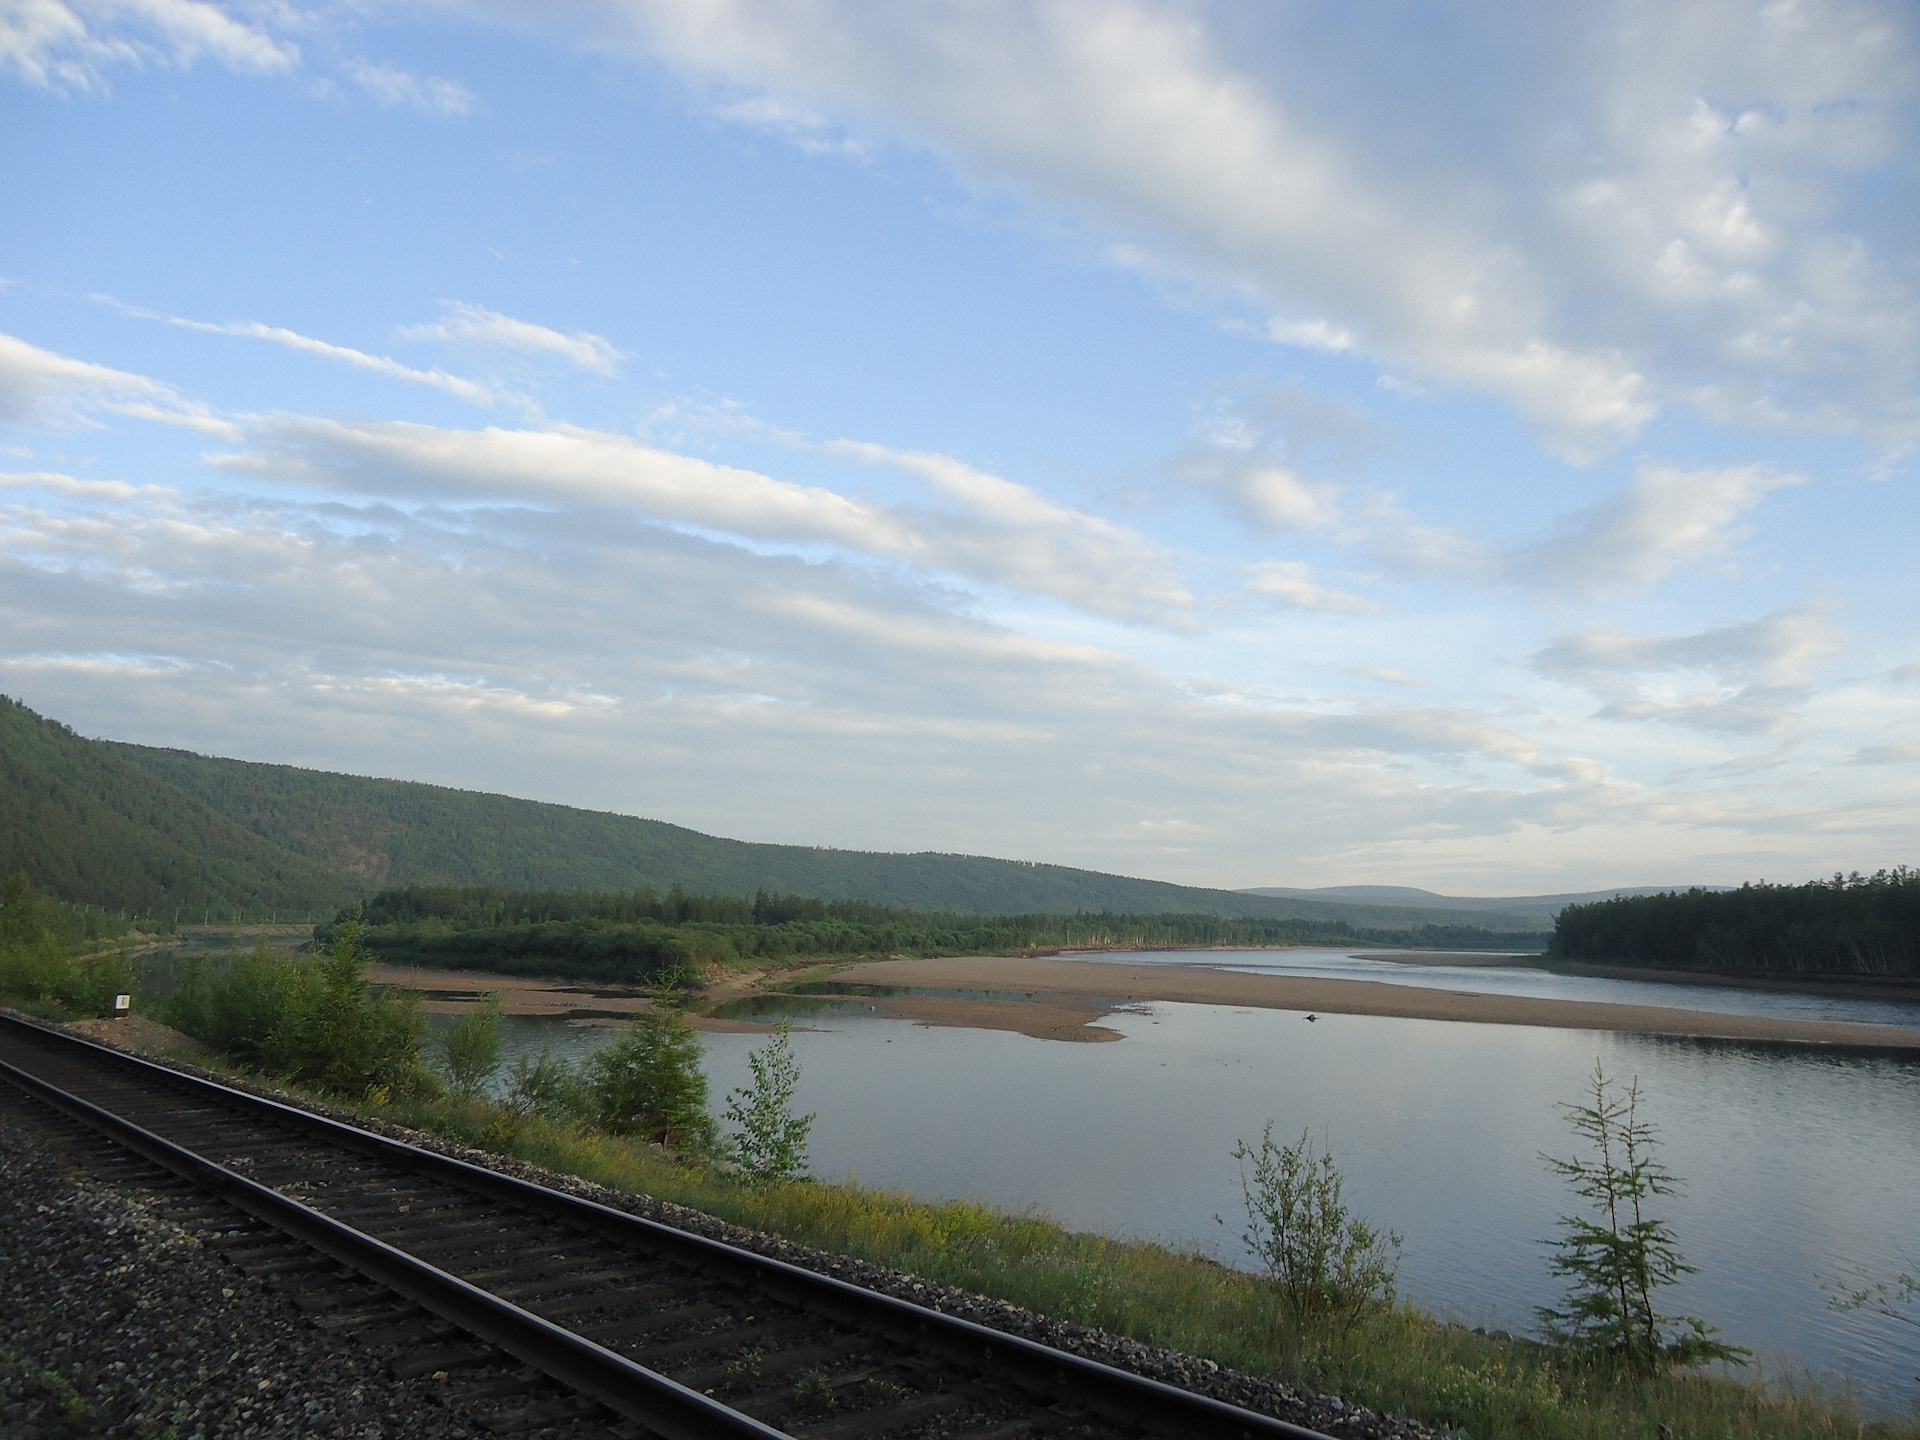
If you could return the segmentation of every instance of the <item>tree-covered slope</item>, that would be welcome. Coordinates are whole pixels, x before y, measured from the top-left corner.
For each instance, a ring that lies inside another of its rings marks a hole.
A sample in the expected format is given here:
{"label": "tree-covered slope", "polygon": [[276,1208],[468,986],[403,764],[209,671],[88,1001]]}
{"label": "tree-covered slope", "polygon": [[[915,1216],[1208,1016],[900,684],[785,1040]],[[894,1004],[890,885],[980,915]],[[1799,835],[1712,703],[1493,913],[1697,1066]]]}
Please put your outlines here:
{"label": "tree-covered slope", "polygon": [[189,752],[101,741],[105,749],[294,853],[356,878],[367,892],[389,886],[426,885],[608,891],[681,886],[689,892],[749,897],[759,890],[827,900],[853,899],[923,911],[986,914],[1102,912],[1325,919],[1388,928],[1460,921],[1453,912],[1258,896],[1170,884],[1066,867],[942,853],[894,854],[747,842],[716,837],[665,822],[405,781],[375,779],[195,755]]}
{"label": "tree-covered slope", "polygon": [[25,873],[36,888],[66,901],[161,915],[170,908],[237,907],[248,909],[325,910],[350,898],[357,888],[350,881],[244,827],[98,742],[91,741],[0,696],[0,877]]}
{"label": "tree-covered slope", "polygon": [[[1203,889],[1066,867],[942,853],[892,854],[746,842],[715,837],[665,822],[405,781],[351,776],[80,737],[11,701],[0,704],[0,875],[24,871],[41,889],[62,899],[131,911],[239,908],[251,915],[328,908],[395,886],[490,886],[508,890],[670,891],[751,898],[757,891],[964,915],[1119,914],[1326,921],[1377,931],[1460,924],[1460,913],[1440,906],[1395,906]],[[1474,919],[1491,928],[1520,928],[1491,915]]]}

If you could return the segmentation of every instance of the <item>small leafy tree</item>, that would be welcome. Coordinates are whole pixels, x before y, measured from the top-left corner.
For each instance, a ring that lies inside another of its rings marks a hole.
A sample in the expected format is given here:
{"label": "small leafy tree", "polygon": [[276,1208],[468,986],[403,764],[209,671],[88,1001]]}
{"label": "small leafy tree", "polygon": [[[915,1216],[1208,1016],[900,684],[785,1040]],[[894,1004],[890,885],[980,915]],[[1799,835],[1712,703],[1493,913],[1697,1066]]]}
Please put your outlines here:
{"label": "small leafy tree", "polygon": [[794,1115],[792,1101],[799,1077],[798,1063],[791,1050],[790,1024],[783,1019],[769,1044],[748,1054],[753,1083],[729,1093],[725,1114],[735,1128],[728,1137],[730,1154],[751,1183],[787,1182],[804,1175],[807,1164],[807,1137],[816,1114]]}
{"label": "small leafy tree", "polygon": [[508,1109],[523,1114],[538,1114],[550,1119],[567,1120],[582,1118],[592,1111],[591,1099],[579,1073],[564,1058],[554,1056],[544,1044],[537,1054],[522,1053],[509,1064],[506,1099]]}
{"label": "small leafy tree", "polygon": [[425,1026],[414,998],[371,986],[367,976],[369,958],[363,945],[364,927],[356,915],[343,926],[323,960],[294,965],[291,1000],[272,1038],[279,1069],[294,1079],[308,1081],[342,1095],[401,1091],[422,1077],[420,1042]]}
{"label": "small leafy tree", "polygon": [[1695,1270],[1681,1259],[1669,1224],[1647,1214],[1647,1200],[1675,1192],[1680,1182],[1653,1158],[1655,1135],[1652,1125],[1640,1116],[1637,1077],[1621,1095],[1597,1061],[1589,1083],[1590,1102],[1564,1106],[1571,1126],[1593,1148],[1591,1159],[1540,1157],[1591,1205],[1594,1218],[1578,1215],[1562,1217],[1563,1236],[1553,1242],[1552,1271],[1569,1282],[1562,1308],[1540,1308],[1537,1313],[1549,1342],[1577,1355],[1617,1364],[1635,1374],[1649,1375],[1668,1365],[1694,1365],[1720,1359],[1744,1365],[1748,1351],[1713,1339],[1716,1331],[1699,1318],[1660,1314],[1655,1293]]}
{"label": "small leafy tree", "polygon": [[425,1027],[414,996],[376,988],[369,983],[359,923],[345,925],[324,958],[300,959],[272,954],[262,936],[250,954],[235,958],[221,973],[201,962],[192,962],[162,1013],[171,1024],[244,1065],[354,1097],[404,1092],[428,1080],[421,1062],[420,1039]]}
{"label": "small leafy tree", "polygon": [[1383,1233],[1348,1211],[1343,1199],[1343,1180],[1328,1149],[1317,1153],[1306,1130],[1297,1146],[1275,1145],[1269,1121],[1257,1150],[1241,1140],[1232,1153],[1238,1164],[1249,1226],[1242,1239],[1275,1281],[1293,1317],[1305,1323],[1330,1323],[1343,1330],[1357,1320],[1371,1301],[1391,1299],[1401,1237],[1392,1231]]}
{"label": "small leafy tree", "polygon": [[462,1100],[477,1097],[499,1067],[501,1059],[500,1030],[504,1004],[500,992],[490,992],[474,1008],[459,1016],[443,1035],[441,1045],[445,1065],[454,1095]]}
{"label": "small leafy tree", "polygon": [[707,1082],[701,1067],[698,1040],[677,1004],[677,996],[662,987],[621,1038],[595,1055],[587,1067],[593,1121],[608,1132],[645,1138],[676,1149],[699,1150],[711,1145],[714,1125],[706,1110]]}

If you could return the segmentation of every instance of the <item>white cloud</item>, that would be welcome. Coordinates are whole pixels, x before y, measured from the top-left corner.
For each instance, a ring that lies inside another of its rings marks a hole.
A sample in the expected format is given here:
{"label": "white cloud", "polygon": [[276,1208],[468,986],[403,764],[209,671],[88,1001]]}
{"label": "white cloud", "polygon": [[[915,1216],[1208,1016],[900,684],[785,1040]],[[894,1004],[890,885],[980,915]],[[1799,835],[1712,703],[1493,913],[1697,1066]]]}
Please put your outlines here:
{"label": "white cloud", "polygon": [[171,390],[157,381],[47,351],[0,331],[0,421],[16,424],[59,424],[71,417],[78,406],[91,402],[138,400],[157,401],[171,397]]}
{"label": "white cloud", "polygon": [[184,399],[173,388],[157,380],[51,352],[0,331],[0,424],[61,428],[93,423],[88,417],[95,412],[112,413],[186,427],[223,439],[237,434],[233,426],[201,404]]}
{"label": "white cloud", "polygon": [[0,72],[9,72],[32,85],[86,90],[97,85],[110,65],[168,64],[187,69],[203,57],[242,73],[271,74],[289,70],[299,61],[298,47],[234,16],[227,8],[200,0],[11,0],[0,8]]}
{"label": "white cloud", "polygon": [[1429,683],[1424,677],[1402,670],[1390,667],[1355,667],[1352,672],[1359,676],[1402,687],[1424,687]]}
{"label": "white cloud", "polygon": [[1194,439],[1171,467],[1176,477],[1205,491],[1225,510],[1256,532],[1327,529],[1343,520],[1342,486],[1324,478],[1310,478],[1301,471],[1346,470],[1372,448],[1375,435],[1370,421],[1344,405],[1286,383],[1235,396],[1205,408],[1199,418]]}
{"label": "white cloud", "polygon": [[1838,651],[1841,637],[1818,607],[1801,607],[1751,621],[1683,636],[1663,637],[1631,634],[1610,626],[1596,626],[1545,647],[1532,657],[1531,665],[1539,674],[1580,686],[1603,702],[1599,718],[1617,720],[1658,720],[1707,731],[1777,735],[1792,728],[1810,692],[1809,683],[1818,665]]}
{"label": "white cloud", "polygon": [[382,63],[357,58],[346,62],[345,73],[367,95],[382,106],[411,108],[422,113],[442,118],[465,117],[473,112],[477,103],[473,94],[457,81],[436,77],[422,76]]}
{"label": "white cloud", "polygon": [[[1912,146],[1913,11],[1885,0],[1647,7],[1627,1],[1535,16],[1519,27],[1468,8],[1410,30],[1375,17],[1327,23],[1327,5],[1195,7],[1152,0],[949,0],[880,12],[848,0],[603,0],[563,10],[489,0],[483,11],[556,26],[621,55],[664,60],[723,91],[720,112],[755,126],[790,120],[801,133],[894,133],[936,148],[977,182],[1075,213],[1104,233],[1103,250],[1210,277],[1277,316],[1268,332],[1278,343],[1373,357],[1396,371],[1505,400],[1571,456],[1592,456],[1677,402],[1740,424],[1800,423],[1866,432],[1895,447],[1920,432],[1920,291],[1904,265],[1912,199],[1896,167]],[[1437,67],[1434,56],[1494,55],[1468,72]],[[1862,185],[1887,199],[1859,205]]]}
{"label": "white cloud", "polygon": [[1376,499],[1366,510],[1360,527],[1384,562],[1412,572],[1480,583],[1508,583],[1595,596],[1646,592],[1682,571],[1731,564],[1737,546],[1754,532],[1740,522],[1772,492],[1803,483],[1803,477],[1756,465],[1689,468],[1650,459],[1639,464],[1627,489],[1568,517],[1544,538],[1495,543],[1450,528],[1420,525],[1389,499]]}
{"label": "white cloud", "polygon": [[1574,585],[1591,592],[1649,589],[1682,570],[1726,560],[1737,543],[1752,533],[1737,523],[1773,491],[1803,483],[1803,478],[1760,466],[1714,467],[1690,470],[1668,463],[1649,461],[1638,466],[1629,490],[1574,516],[1549,540],[1512,549],[1503,562],[1510,574],[1544,585]]}
{"label": "white cloud", "polygon": [[926,549],[932,562],[970,576],[1057,598],[1098,613],[1183,627],[1193,598],[1174,574],[1168,552],[1136,531],[1055,501],[1033,489],[938,454],[899,450],[871,443],[840,440],[819,447],[826,453],[891,465],[919,477],[958,513],[925,515]]}
{"label": "white cloud", "polygon": [[944,507],[887,506],[640,444],[624,436],[575,428],[459,431],[411,423],[351,424],[318,420],[290,420],[261,425],[252,449],[219,462],[231,470],[372,494],[466,499],[504,497],[539,503],[561,500],[635,509],[664,519],[767,542],[843,547],[859,554],[1046,596],[1097,614],[1153,624],[1185,626],[1191,598],[1172,575],[1164,552],[1126,528],[1062,506],[1035,492],[943,457],[840,442],[828,448],[834,453],[898,465],[927,480]]}
{"label": "white cloud", "polygon": [[1380,611],[1383,607],[1360,596],[1322,586],[1312,579],[1310,567],[1303,562],[1262,562],[1245,586],[1245,593],[1291,608],[1346,613],[1367,613]]}
{"label": "white cloud", "polygon": [[712,112],[719,118],[732,123],[770,132],[807,154],[840,154],[857,156],[866,153],[866,146],[818,114],[767,95],[755,95],[716,105]]}
{"label": "white cloud", "polygon": [[401,330],[402,338],[508,350],[559,357],[580,368],[606,376],[614,375],[625,356],[606,338],[587,331],[564,332],[511,317],[485,307],[459,302],[444,302],[442,319]]}
{"label": "white cloud", "polygon": [[696,75],[767,95],[776,104],[896,127],[945,149],[982,181],[1016,184],[1047,204],[1065,204],[1167,256],[1250,288],[1279,311],[1327,317],[1290,337],[1352,346],[1415,364],[1443,379],[1501,395],[1572,443],[1635,432],[1655,411],[1646,383],[1623,354],[1607,346],[1577,353],[1551,336],[1544,288],[1507,245],[1373,175],[1352,138],[1313,124],[1279,90],[1227,61],[1218,42],[1190,12],[1139,2],[919,6],[882,19],[851,5],[734,0],[693,8],[657,3],[585,11],[598,39],[664,56]]}
{"label": "white cloud", "polygon": [[130,306],[109,297],[96,297],[127,314],[198,332],[259,340],[346,364],[384,377],[434,388],[471,404],[489,406],[506,397],[473,380],[438,369],[424,370],[406,365],[393,359],[315,338],[290,329],[256,321],[206,322]]}

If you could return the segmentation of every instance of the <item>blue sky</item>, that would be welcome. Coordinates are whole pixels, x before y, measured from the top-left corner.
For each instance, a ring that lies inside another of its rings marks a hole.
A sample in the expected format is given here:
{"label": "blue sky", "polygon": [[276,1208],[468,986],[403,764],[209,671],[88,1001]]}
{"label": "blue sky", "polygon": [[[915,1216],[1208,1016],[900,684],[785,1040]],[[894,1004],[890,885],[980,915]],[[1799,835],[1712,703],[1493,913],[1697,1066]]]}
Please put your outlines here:
{"label": "blue sky", "polygon": [[1915,270],[1915,19],[1876,4],[1488,6],[634,0],[414,5],[30,0],[0,10],[0,688],[86,733],[638,812],[746,839],[1005,854],[1218,885],[1394,882],[1481,893],[1809,875],[1913,860],[1920,722],[1912,452],[1920,419],[1920,274]]}

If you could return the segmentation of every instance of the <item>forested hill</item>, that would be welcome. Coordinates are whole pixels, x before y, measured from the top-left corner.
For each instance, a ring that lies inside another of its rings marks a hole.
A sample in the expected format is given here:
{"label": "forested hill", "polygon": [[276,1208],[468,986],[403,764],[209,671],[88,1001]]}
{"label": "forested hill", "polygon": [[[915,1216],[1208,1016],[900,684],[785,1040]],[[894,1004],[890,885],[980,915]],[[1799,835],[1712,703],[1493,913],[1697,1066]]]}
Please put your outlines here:
{"label": "forested hill", "polygon": [[265,838],[129,760],[117,747],[86,739],[0,696],[0,878],[25,873],[38,890],[71,902],[139,913],[218,906],[253,911],[274,909],[324,911],[354,898],[359,888],[350,878]]}
{"label": "forested hill", "polygon": [[[1190,914],[1234,918],[1325,920],[1377,931],[1461,923],[1457,910],[1269,897],[1175,885],[1065,867],[939,853],[895,854],[754,843],[715,837],[664,822],[404,781],[372,779],[84,738],[7,700],[0,711],[0,875],[24,870],[47,893],[123,910],[236,906],[250,912],[331,908],[394,886],[491,886],[509,890],[670,890],[744,897],[766,892],[960,914]],[[1536,930],[1524,920],[1489,913],[1472,919],[1490,930]]]}
{"label": "forested hill", "polygon": [[[665,822],[411,782],[371,779],[107,742],[106,748],[287,850],[354,878],[367,891],[405,885],[492,886],[510,890],[666,890],[677,884],[691,893],[750,897],[760,890],[827,900],[851,899],[921,911],[972,914],[1121,913],[1317,919],[1388,928],[1461,923],[1456,911],[1251,896],[1059,866],[935,852],[895,854],[748,842],[717,837]],[[1473,917],[1491,929],[1538,929],[1497,916]]]}

